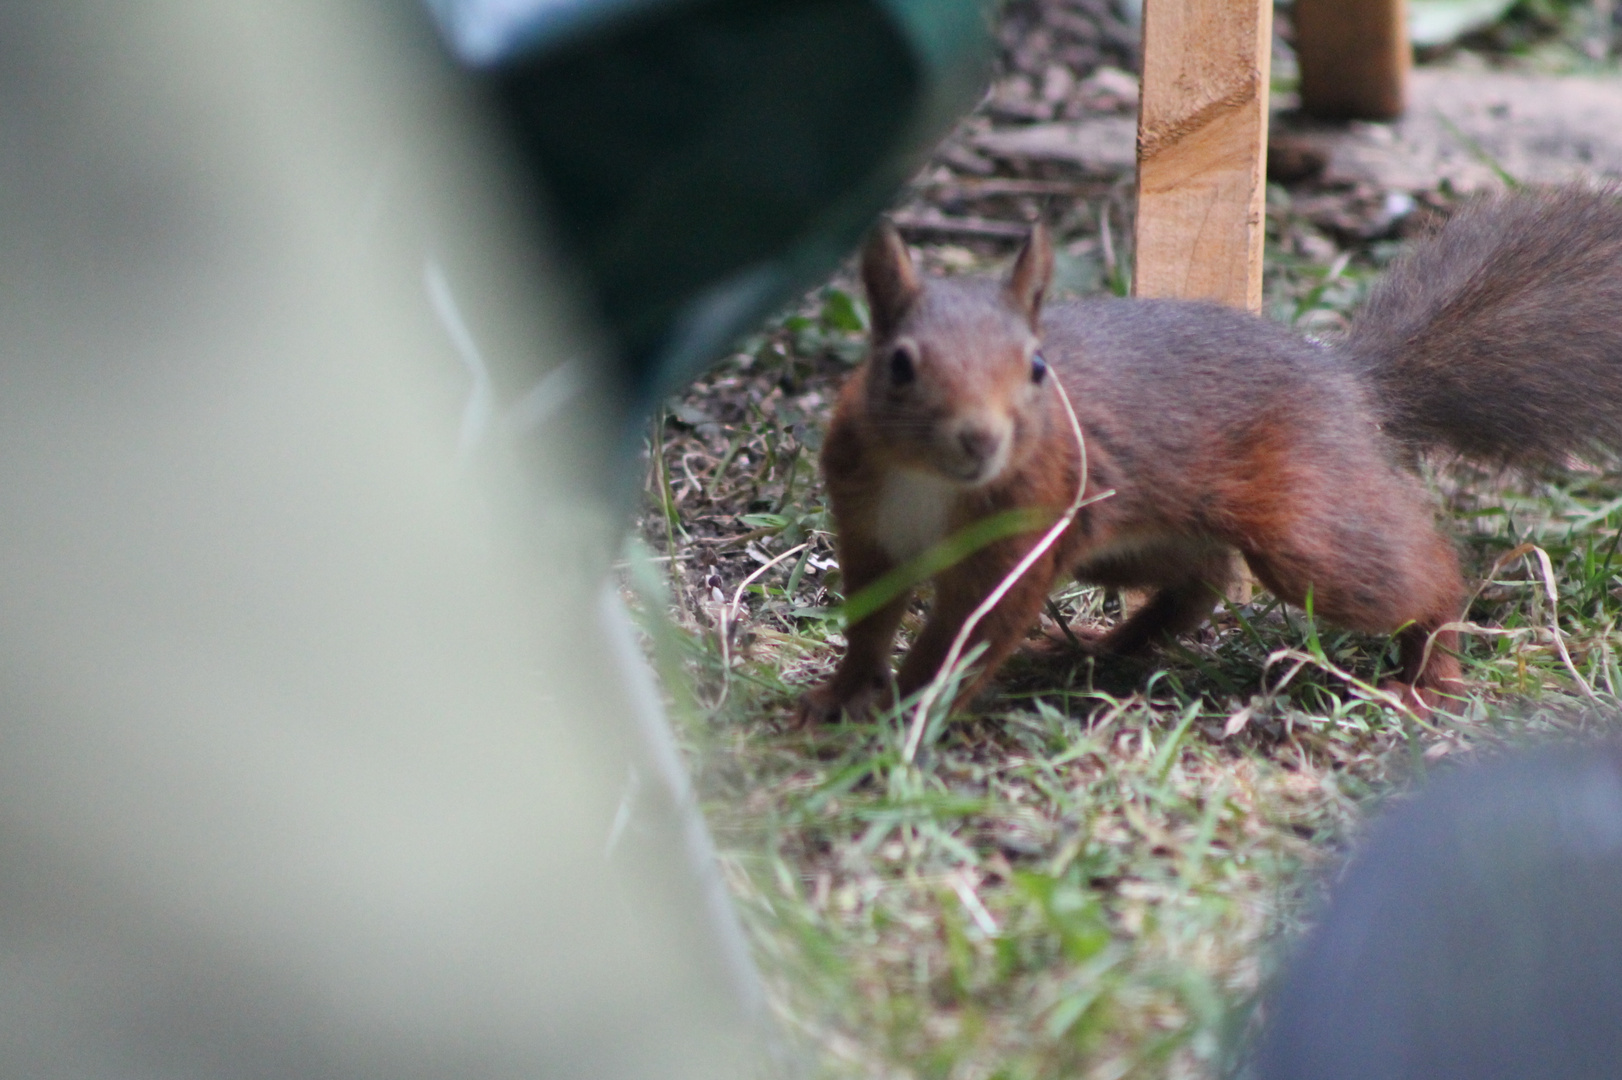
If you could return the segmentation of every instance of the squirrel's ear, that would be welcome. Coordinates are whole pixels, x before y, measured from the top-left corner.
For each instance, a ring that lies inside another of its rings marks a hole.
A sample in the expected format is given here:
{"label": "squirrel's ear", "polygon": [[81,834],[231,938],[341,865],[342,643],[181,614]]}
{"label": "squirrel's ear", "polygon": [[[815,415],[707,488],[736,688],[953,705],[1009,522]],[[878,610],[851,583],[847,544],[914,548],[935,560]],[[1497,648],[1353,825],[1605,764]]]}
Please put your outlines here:
{"label": "squirrel's ear", "polygon": [[1029,238],[1016,260],[1005,286],[1005,295],[1016,310],[1027,319],[1034,331],[1038,325],[1043,299],[1051,281],[1054,265],[1052,246],[1045,226],[1039,222],[1033,226]]}
{"label": "squirrel's ear", "polygon": [[872,330],[875,338],[881,339],[890,335],[921,292],[919,279],[905,244],[893,226],[887,222],[880,222],[873,230],[863,251],[861,271],[870,311]]}

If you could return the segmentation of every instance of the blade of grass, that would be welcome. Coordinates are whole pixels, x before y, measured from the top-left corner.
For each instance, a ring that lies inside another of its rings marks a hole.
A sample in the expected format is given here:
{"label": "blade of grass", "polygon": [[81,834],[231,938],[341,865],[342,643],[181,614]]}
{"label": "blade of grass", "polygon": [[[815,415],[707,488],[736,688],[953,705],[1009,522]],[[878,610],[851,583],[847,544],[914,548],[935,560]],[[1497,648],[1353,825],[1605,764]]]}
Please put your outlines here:
{"label": "blade of grass", "polygon": [[1052,511],[1038,508],[1017,508],[988,516],[970,524],[911,560],[883,575],[848,598],[840,608],[845,626],[855,625],[908,590],[940,573],[990,544],[1008,537],[1036,531],[1049,524],[1054,516]]}

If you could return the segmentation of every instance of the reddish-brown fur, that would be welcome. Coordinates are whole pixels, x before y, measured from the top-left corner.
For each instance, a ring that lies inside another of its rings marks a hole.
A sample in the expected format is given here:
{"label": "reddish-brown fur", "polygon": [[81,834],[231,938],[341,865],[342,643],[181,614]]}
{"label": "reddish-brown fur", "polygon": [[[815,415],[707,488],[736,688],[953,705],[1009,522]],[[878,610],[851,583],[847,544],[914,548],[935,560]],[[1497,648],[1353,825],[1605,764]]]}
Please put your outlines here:
{"label": "reddish-brown fur", "polygon": [[[1461,691],[1456,635],[1440,628],[1459,617],[1465,592],[1452,544],[1437,531],[1429,497],[1407,468],[1416,450],[1438,442],[1511,464],[1622,442],[1622,321],[1585,294],[1574,329],[1554,311],[1573,290],[1622,295],[1622,211],[1610,192],[1568,191],[1479,203],[1398,267],[1369,303],[1381,318],[1330,350],[1241,312],[1194,303],[1094,301],[1041,310],[1052,258],[1044,232],[1036,230],[1006,281],[921,281],[896,233],[882,226],[864,252],[863,275],[873,314],[872,351],[842,390],[822,456],[848,596],[936,540],[1000,509],[1067,507],[1079,476],[1079,451],[1051,379],[1062,379],[1086,437],[1089,494],[1116,493],[1089,506],[974,631],[986,650],[960,702],[980,689],[1036,622],[1047,594],[1062,577],[1155,591],[1143,608],[1088,646],[1127,653],[1199,626],[1228,582],[1236,550],[1270,591],[1336,624],[1398,637],[1402,665],[1395,686],[1421,710]],[[908,696],[933,678],[969,614],[1035,544],[1034,533],[994,542],[937,576],[931,616],[895,676],[896,691]],[[849,629],[846,652],[832,680],[806,694],[801,711],[813,719],[864,706],[889,690],[889,652],[908,598],[902,597]],[[1584,392],[1576,424],[1551,429],[1573,396],[1571,364],[1609,399]],[[1470,355],[1491,353],[1494,384],[1474,379],[1470,356],[1449,360],[1448,334]],[[1526,230],[1550,231],[1583,248],[1572,267]],[[1561,334],[1580,328],[1581,350],[1566,350]],[[1556,283],[1543,290],[1520,279],[1539,272]],[[1050,373],[1038,380],[1035,357],[1044,356]],[[1447,412],[1462,397],[1468,421]],[[1453,264],[1466,255],[1476,263],[1468,274]]]}

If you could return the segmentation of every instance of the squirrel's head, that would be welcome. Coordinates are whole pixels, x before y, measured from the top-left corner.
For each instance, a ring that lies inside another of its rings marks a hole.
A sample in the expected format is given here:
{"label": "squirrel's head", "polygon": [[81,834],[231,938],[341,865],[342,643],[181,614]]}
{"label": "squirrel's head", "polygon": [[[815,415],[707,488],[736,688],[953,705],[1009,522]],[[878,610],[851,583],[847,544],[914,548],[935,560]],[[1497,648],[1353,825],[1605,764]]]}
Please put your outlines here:
{"label": "squirrel's head", "polygon": [[1040,310],[1053,270],[1053,252],[1045,229],[1037,224],[1006,278],[998,282],[979,280],[922,280],[903,242],[891,225],[880,224],[863,250],[862,273],[871,315],[871,347],[866,363],[867,417],[895,463],[931,472],[971,487],[990,483],[1034,448],[1048,415],[1051,375],[1040,352]]}

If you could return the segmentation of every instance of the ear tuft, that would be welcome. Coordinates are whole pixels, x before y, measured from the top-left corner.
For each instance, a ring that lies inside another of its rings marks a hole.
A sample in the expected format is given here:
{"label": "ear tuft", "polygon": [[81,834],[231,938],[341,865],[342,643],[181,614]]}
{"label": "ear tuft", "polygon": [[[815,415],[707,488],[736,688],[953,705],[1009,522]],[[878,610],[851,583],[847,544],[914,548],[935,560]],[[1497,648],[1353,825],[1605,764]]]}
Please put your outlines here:
{"label": "ear tuft", "polygon": [[880,222],[873,230],[863,250],[861,271],[870,311],[872,332],[875,340],[883,340],[892,334],[921,291],[919,279],[905,244],[896,229],[889,222]]}
{"label": "ear tuft", "polygon": [[1045,226],[1039,222],[1033,226],[1029,238],[1017,258],[1005,286],[1006,297],[1015,310],[1027,320],[1034,332],[1038,327],[1043,300],[1052,278],[1054,263],[1052,246]]}

